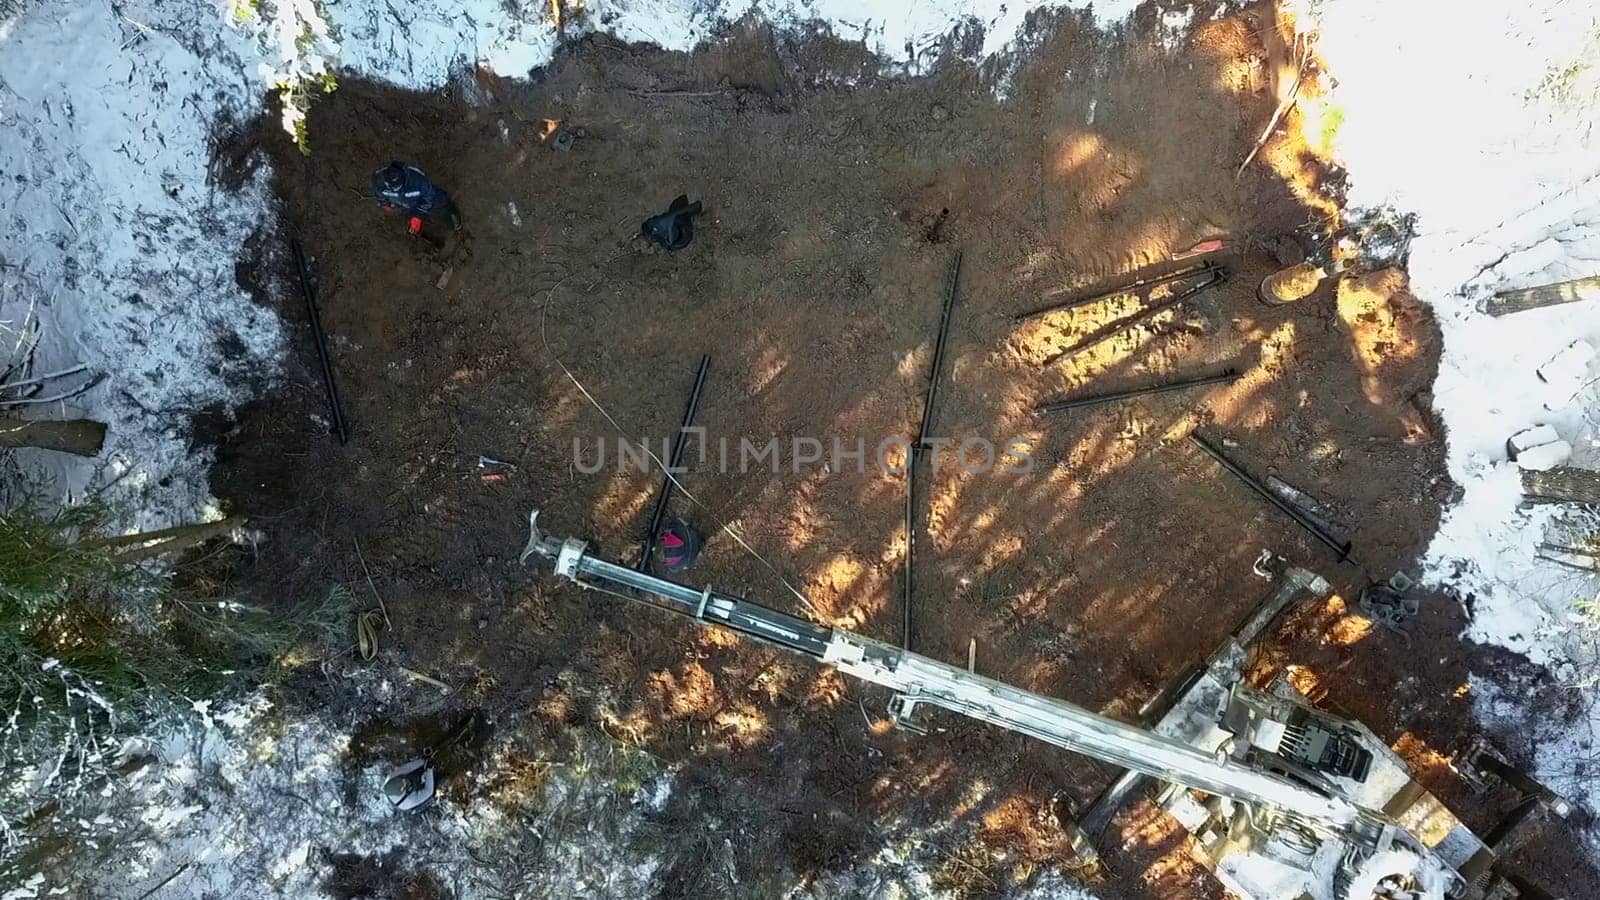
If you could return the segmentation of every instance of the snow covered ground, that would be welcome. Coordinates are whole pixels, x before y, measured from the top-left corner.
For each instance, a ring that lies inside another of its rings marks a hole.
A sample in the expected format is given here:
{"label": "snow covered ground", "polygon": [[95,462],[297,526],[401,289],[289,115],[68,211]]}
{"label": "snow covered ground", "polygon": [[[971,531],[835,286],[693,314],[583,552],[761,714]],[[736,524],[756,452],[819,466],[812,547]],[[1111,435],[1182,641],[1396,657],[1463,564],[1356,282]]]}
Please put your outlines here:
{"label": "snow covered ground", "polygon": [[[1549,424],[1574,445],[1573,465],[1600,469],[1600,373],[1592,363],[1575,384],[1554,388],[1539,380],[1534,371],[1577,339],[1600,342],[1600,316],[1591,301],[1493,319],[1477,311],[1479,301],[1496,292],[1600,274],[1600,22],[1600,9],[1591,4],[1544,0],[1512,4],[1464,4],[1442,0],[1396,3],[1385,0],[1314,0],[1300,27],[1319,34],[1318,46],[1337,85],[1332,102],[1344,112],[1337,147],[1351,174],[1351,206],[1388,206],[1416,214],[1420,233],[1411,246],[1410,269],[1415,294],[1435,308],[1445,344],[1433,399],[1448,428],[1448,466],[1464,495],[1448,512],[1426,556],[1427,576],[1473,597],[1470,638],[1521,652],[1576,685],[1597,669],[1587,630],[1575,621],[1575,601],[1595,598],[1600,582],[1538,558],[1539,543],[1550,535],[1559,507],[1520,508],[1520,479],[1504,448],[1509,435],[1535,424]],[[1477,685],[1480,714],[1531,735],[1543,776],[1600,811],[1600,787],[1574,769],[1590,756],[1600,717],[1572,725],[1546,720],[1530,722],[1519,704],[1488,683]]]}
{"label": "snow covered ground", "polygon": [[22,10],[0,25],[0,223],[0,347],[12,349],[34,310],[40,334],[34,368],[42,373],[81,363],[107,379],[78,398],[26,410],[40,417],[91,417],[110,423],[106,452],[94,462],[45,451],[25,451],[23,466],[54,481],[56,496],[111,484],[141,525],[156,526],[200,514],[209,503],[206,458],[188,452],[188,417],[214,403],[238,402],[250,394],[252,376],[271,376],[282,341],[276,316],[252,303],[235,282],[234,261],[251,230],[269,223],[267,194],[259,177],[238,194],[221,190],[209,178],[212,121],[223,111],[248,116],[260,103],[250,44],[220,24],[216,12],[203,3],[109,3],[47,0],[3,8]]}
{"label": "snow covered ground", "polygon": [[[686,841],[659,818],[677,787],[676,776],[641,751],[592,743],[555,755],[539,739],[497,738],[486,752],[492,757],[515,753],[534,774],[521,783],[492,785],[498,802],[462,805],[443,798],[416,814],[393,811],[381,790],[391,767],[379,763],[356,771],[344,762],[350,736],[319,721],[280,722],[267,705],[254,701],[215,715],[202,705],[193,719],[131,747],[152,760],[79,807],[80,853],[96,863],[59,859],[57,870],[33,874],[3,900],[29,900],[53,896],[161,897],[170,900],[320,896],[335,853],[385,860],[395,881],[426,870],[455,898],[651,896],[654,879]],[[753,896],[939,897],[930,875],[946,837],[940,830],[883,824],[890,845],[860,865],[831,874],[811,892],[783,883],[781,873],[761,873],[771,882],[745,886]],[[1015,900],[1093,900],[1093,893],[1051,871]],[[405,698],[392,683],[362,678],[376,705]],[[727,871],[708,873],[708,884],[738,884],[730,844]]]}

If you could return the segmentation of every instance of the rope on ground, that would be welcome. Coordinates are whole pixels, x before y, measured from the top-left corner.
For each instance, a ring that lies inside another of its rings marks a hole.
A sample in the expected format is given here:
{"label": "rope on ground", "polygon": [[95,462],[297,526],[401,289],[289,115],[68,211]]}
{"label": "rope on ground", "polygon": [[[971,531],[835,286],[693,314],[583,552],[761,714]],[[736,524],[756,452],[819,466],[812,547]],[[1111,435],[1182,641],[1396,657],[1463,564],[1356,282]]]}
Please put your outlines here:
{"label": "rope on ground", "polygon": [[377,612],[369,610],[361,613],[357,616],[356,625],[359,653],[363,661],[369,662],[374,659],[378,651],[378,634],[380,618]]}
{"label": "rope on ground", "polygon": [[[657,464],[676,489],[697,508],[702,511],[718,524],[719,529],[729,535],[746,551],[770,571],[787,590],[795,596],[808,611],[815,615],[819,614],[812,602],[783,575],[777,568],[758,552],[726,521],[693,495],[669,469],[668,465],[648,447],[647,442],[643,449],[652,461]],[[571,278],[570,273],[552,285],[540,310],[540,333],[544,350],[586,399],[619,434],[625,437],[629,434],[584,385],[553,349],[548,339],[547,318],[556,291]],[[611,262],[628,252],[624,250],[605,262]]]}
{"label": "rope on ground", "polygon": [[367,582],[372,593],[379,606],[385,628],[392,628],[392,623],[387,612],[386,605],[376,587],[366,561],[358,538],[353,538],[353,542]]}

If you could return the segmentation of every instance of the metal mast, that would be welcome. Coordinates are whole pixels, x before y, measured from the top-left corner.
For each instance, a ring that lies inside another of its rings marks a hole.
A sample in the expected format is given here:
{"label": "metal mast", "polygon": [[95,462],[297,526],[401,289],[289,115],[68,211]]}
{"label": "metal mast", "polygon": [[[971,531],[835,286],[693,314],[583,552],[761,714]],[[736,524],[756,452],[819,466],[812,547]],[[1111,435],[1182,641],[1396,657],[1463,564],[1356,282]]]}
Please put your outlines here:
{"label": "metal mast", "polygon": [[537,528],[537,513],[530,515],[530,538],[520,560],[536,555],[552,561],[555,574],[588,588],[618,592],[627,590],[649,595],[630,597],[812,658],[845,673],[897,692],[889,711],[901,723],[922,703],[1015,731],[1056,746],[1179,785],[1264,808],[1278,809],[1308,823],[1372,843],[1385,823],[1382,817],[1349,801],[1226,758],[1216,758],[1192,746],[1095,713],[1065,701],[1039,695],[852,632],[820,626],[738,597],[693,587],[640,572],[591,555],[584,541],[547,536]]}

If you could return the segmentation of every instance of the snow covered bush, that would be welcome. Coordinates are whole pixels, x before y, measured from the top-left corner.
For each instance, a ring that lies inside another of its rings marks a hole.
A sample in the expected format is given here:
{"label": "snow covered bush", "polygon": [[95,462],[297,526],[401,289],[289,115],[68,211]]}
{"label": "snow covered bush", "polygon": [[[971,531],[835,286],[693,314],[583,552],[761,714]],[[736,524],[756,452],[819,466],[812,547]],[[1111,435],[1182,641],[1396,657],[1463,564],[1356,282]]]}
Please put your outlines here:
{"label": "snow covered bush", "polygon": [[229,14],[233,23],[252,32],[257,40],[263,59],[258,68],[259,75],[277,92],[281,108],[281,125],[292,136],[303,153],[310,153],[306,122],[309,108],[316,94],[333,92],[338,85],[332,66],[341,51],[319,0],[229,0]]}
{"label": "snow covered bush", "polygon": [[[281,614],[232,601],[199,575],[151,567],[135,538],[104,536],[113,513],[97,501],[52,508],[26,500],[0,515],[0,769],[10,773],[0,790],[0,858],[14,858],[14,850],[31,842],[28,829],[44,809],[70,809],[76,799],[96,789],[118,764],[123,737],[152,720],[229,689],[255,687],[281,675],[297,664],[318,660],[349,627],[349,597],[340,589]],[[8,872],[0,865],[0,886]]]}

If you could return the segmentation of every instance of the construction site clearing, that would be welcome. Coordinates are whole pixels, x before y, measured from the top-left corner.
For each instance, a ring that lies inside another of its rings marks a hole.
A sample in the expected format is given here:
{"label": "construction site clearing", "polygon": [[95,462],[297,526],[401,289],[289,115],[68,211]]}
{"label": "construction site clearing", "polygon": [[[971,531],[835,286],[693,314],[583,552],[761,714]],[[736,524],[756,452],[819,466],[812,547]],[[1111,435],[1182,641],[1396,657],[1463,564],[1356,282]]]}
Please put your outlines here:
{"label": "construction site clearing", "polygon": [[[1452,488],[1431,396],[1440,332],[1374,225],[1340,220],[1342,175],[1280,105],[1277,78],[1290,52],[1270,7],[1255,5],[1201,22],[1179,50],[1160,50],[1149,20],[1107,36],[1074,12],[1052,13],[998,101],[978,68],[954,63],[920,79],[880,79],[860,46],[746,24],[686,55],[590,36],[567,45],[533,83],[470,72],[436,95],[351,80],[310,108],[308,155],[266,122],[234,135],[223,160],[240,179],[265,153],[283,209],[283,234],[259,233],[240,281],[298,330],[288,383],[267,399],[201,425],[217,456],[211,490],[264,532],[259,549],[229,562],[265,604],[330,581],[369,584],[385,609],[350,667],[388,667],[449,687],[444,699],[377,711],[320,682],[301,693],[377,735],[355,752],[399,766],[422,750],[423,734],[495,732],[619,742],[666,762],[688,783],[654,813],[668,828],[741,834],[729,862],[684,849],[657,880],[661,896],[761,895],[869,860],[894,833],[938,826],[941,888],[963,896],[1004,894],[1051,868],[1073,873],[1101,897],[1340,896],[1600,896],[1574,806],[1520,774],[1519,749],[1480,729],[1466,688],[1474,673],[1526,671],[1536,705],[1544,682],[1522,659],[1460,638],[1469,600],[1420,586],[1417,562]],[[409,229],[371,203],[368,176],[392,158],[411,162],[450,194],[462,225]],[[432,763],[417,802],[493,803],[477,739]],[[666,522],[680,523],[668,572],[653,542]]]}

